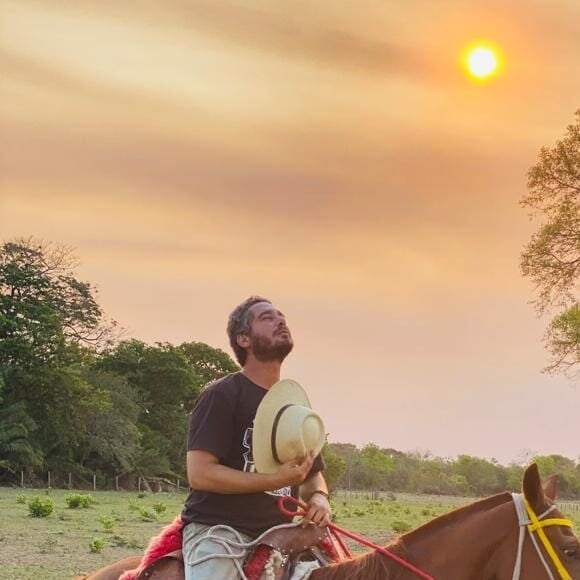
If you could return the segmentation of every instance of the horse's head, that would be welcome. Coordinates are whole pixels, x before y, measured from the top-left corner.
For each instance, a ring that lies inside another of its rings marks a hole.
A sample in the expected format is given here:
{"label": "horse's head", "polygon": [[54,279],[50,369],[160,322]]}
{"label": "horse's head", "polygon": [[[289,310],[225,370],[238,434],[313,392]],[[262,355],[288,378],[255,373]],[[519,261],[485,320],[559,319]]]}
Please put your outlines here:
{"label": "horse's head", "polygon": [[[520,534],[526,535],[521,552],[521,570],[519,576],[520,580],[546,580],[550,578],[546,565],[555,579],[565,579],[580,580],[580,544],[567,520],[555,506],[558,484],[557,476],[552,476],[542,487],[537,465],[532,463],[524,473],[521,497],[513,497],[517,512],[519,503],[520,515],[518,519],[518,528],[524,530],[512,535],[516,541],[521,542]],[[512,578],[514,567],[518,567],[513,558],[513,548],[502,559],[502,572],[498,577]],[[532,522],[532,529],[523,521]]]}

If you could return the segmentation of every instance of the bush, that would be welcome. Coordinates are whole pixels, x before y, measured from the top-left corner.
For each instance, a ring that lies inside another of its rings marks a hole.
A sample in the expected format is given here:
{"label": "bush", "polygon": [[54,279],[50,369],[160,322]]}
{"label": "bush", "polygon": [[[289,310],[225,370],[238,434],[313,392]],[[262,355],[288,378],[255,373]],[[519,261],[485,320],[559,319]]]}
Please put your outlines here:
{"label": "bush", "polygon": [[98,520],[102,525],[103,527],[103,531],[108,532],[106,533],[111,533],[115,525],[115,521],[112,517],[102,516],[98,518]]}
{"label": "bush", "polygon": [[152,507],[157,514],[161,514],[165,512],[166,510],[166,506],[164,503],[160,502],[156,503],[154,503]]}
{"label": "bush", "polygon": [[100,538],[96,537],[98,538],[93,538],[89,545],[90,552],[97,553],[103,552],[102,551],[106,545],[106,541],[104,539]]}
{"label": "bush", "polygon": [[157,521],[157,516],[155,513],[151,512],[145,508],[141,507],[139,508],[139,512],[140,518],[144,521]]}
{"label": "bush", "polygon": [[21,504],[26,504],[26,498],[25,494],[18,494],[16,498],[16,503]]}
{"label": "bush", "polygon": [[28,507],[31,517],[47,517],[53,512],[54,508],[54,501],[50,498],[42,499],[38,496],[34,496],[28,503]]}
{"label": "bush", "polygon": [[391,525],[392,530],[397,533],[400,534],[404,533],[410,530],[413,527],[407,521],[401,520],[395,520]]}
{"label": "bush", "polygon": [[87,509],[93,502],[93,497],[89,494],[85,494],[73,493],[67,495],[65,499],[67,506],[71,509],[76,509],[80,507]]}

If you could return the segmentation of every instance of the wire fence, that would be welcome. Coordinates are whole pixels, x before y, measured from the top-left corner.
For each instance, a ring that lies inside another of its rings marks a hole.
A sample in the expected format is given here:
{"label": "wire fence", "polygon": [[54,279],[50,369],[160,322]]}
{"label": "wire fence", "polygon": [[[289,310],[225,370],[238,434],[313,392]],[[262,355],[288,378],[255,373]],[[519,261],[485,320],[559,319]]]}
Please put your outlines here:
{"label": "wire fence", "polygon": [[79,477],[71,472],[65,473],[49,471],[40,474],[21,471],[10,483],[14,486],[23,488],[46,489],[52,488],[59,489],[91,490],[95,491],[99,490],[134,491],[162,492],[187,491],[188,487],[186,482],[180,478],[173,479],[155,476],[146,476],[141,474],[125,473],[112,476],[105,476],[96,472],[88,477]]}

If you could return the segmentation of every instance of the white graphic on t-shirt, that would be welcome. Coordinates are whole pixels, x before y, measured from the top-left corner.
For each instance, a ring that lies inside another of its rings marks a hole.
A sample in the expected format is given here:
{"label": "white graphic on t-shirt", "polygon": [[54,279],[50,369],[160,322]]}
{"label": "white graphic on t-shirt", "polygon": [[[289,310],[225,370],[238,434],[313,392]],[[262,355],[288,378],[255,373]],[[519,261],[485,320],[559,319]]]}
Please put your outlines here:
{"label": "white graphic on t-shirt", "polygon": [[[243,453],[244,463],[243,471],[252,473],[256,472],[252,451],[252,438],[253,428],[247,428],[244,434],[242,445],[247,450]],[[291,486],[287,486],[276,490],[268,491],[264,493],[275,496],[291,496]]]}

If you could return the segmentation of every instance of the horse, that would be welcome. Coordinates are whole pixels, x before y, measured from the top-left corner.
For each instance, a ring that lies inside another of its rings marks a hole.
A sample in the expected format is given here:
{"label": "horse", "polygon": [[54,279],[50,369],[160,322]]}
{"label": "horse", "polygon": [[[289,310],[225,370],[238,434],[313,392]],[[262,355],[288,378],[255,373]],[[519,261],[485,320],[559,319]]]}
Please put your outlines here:
{"label": "horse", "polygon": [[[553,476],[542,486],[537,466],[533,463],[524,472],[521,495],[506,492],[480,500],[434,519],[418,528],[403,535],[385,547],[391,552],[437,580],[580,580],[580,543],[572,530],[572,523],[564,518],[554,505],[557,494],[557,477]],[[418,576],[379,552],[372,551],[348,560],[344,560],[312,571],[310,580],[415,580]],[[130,557],[84,577],[84,580],[117,580],[125,571],[137,568],[141,557]],[[169,560],[163,564],[168,567],[145,577],[153,579],[183,580],[183,563]]]}

